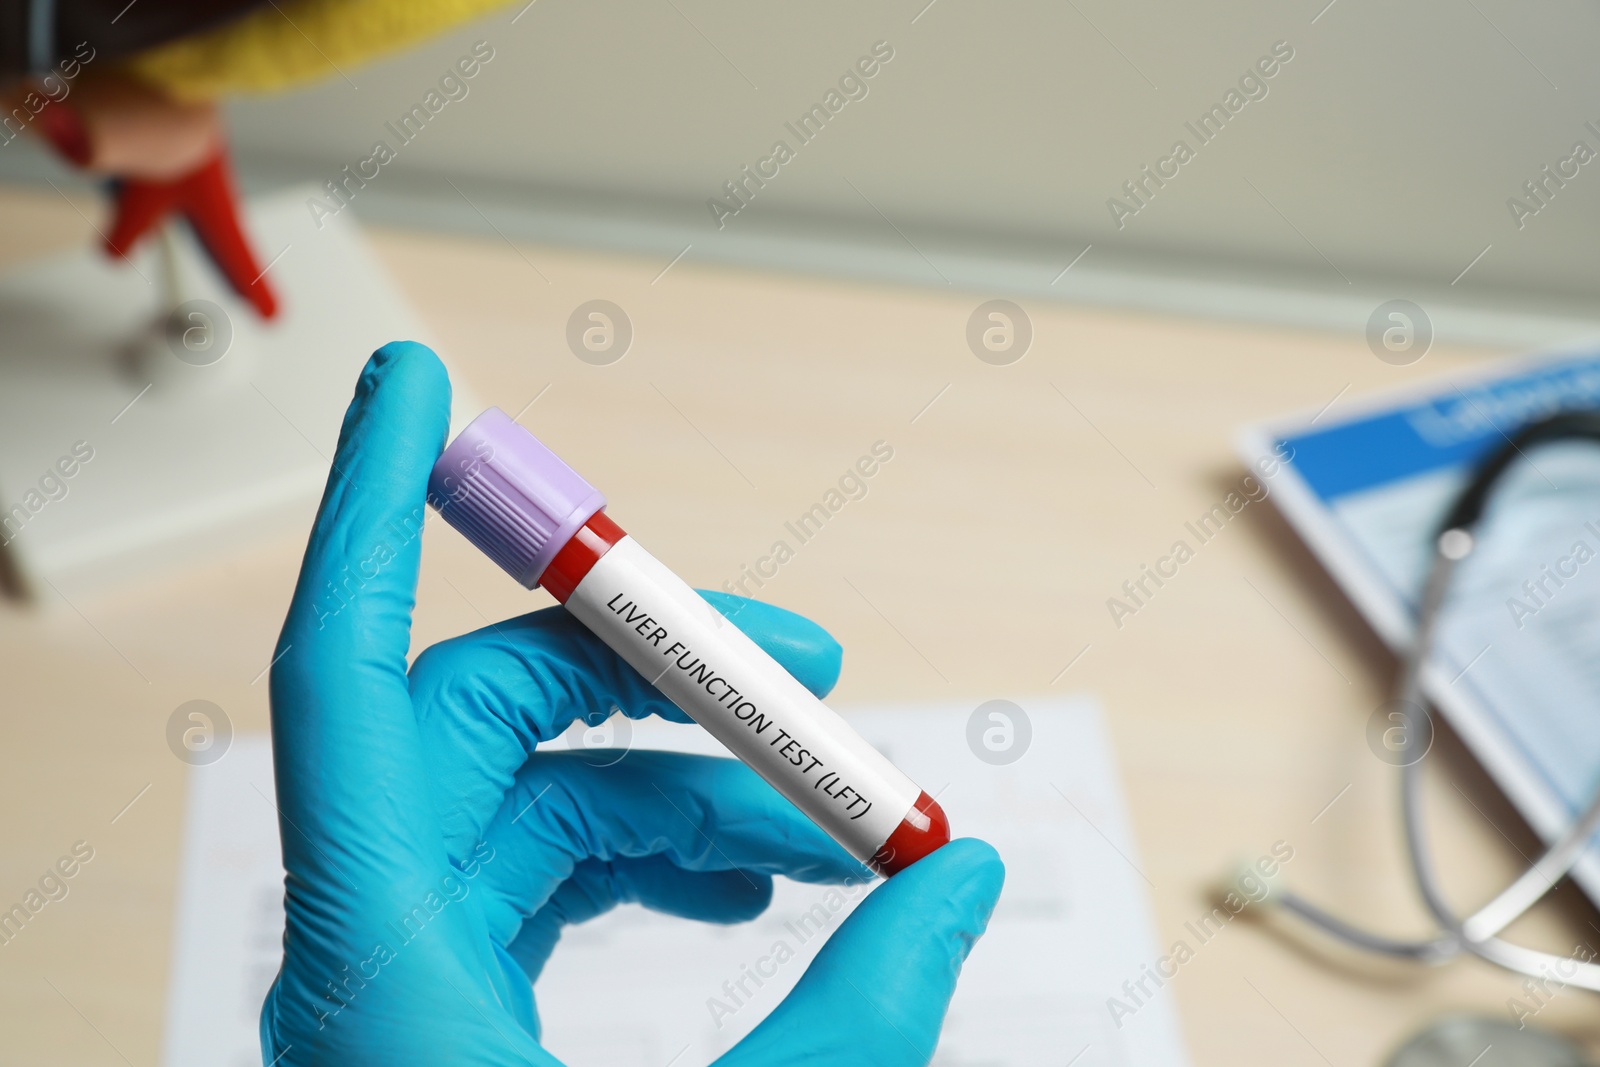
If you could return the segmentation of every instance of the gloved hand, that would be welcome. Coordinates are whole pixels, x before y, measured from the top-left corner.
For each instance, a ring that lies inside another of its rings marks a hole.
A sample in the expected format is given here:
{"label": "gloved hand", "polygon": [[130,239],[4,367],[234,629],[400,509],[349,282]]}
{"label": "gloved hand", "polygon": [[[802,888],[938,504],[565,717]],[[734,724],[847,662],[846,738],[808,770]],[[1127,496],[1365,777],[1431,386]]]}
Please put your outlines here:
{"label": "gloved hand", "polygon": [[[816,883],[868,878],[866,870],[738,761],[636,751],[607,768],[571,754],[534,752],[577,719],[618,705],[630,716],[684,717],[659,693],[559,608],[536,612],[436,645],[405,667],[428,476],[446,438],[450,386],[434,354],[415,343],[394,343],[374,354],[356,388],[271,671],[272,722],[286,885],[285,957],[260,1018],[264,1060],[268,1064],[553,1064],[541,1046],[531,987],[566,923],[583,921],[626,901],[699,921],[734,923],[758,915],[770,901],[774,874]],[[988,844],[956,840],[875,889],[826,944],[787,999],[720,1063],[729,1064],[829,1063],[926,1064],[931,1057],[960,966],[985,926],[1001,887],[1002,865]],[[820,628],[798,616],[739,597],[705,595],[814,692],[827,691],[838,673],[840,649]]]}

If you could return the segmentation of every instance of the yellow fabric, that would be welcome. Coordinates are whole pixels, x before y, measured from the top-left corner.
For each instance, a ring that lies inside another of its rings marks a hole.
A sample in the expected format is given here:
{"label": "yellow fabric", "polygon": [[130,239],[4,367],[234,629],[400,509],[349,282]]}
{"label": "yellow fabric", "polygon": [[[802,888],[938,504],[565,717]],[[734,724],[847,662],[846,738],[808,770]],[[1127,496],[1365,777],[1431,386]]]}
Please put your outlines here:
{"label": "yellow fabric", "polygon": [[345,73],[370,58],[408,46],[493,9],[507,5],[512,0],[276,0],[220,27],[173,41],[136,55],[124,67],[130,74],[180,101],[203,101],[238,92],[266,92]]}

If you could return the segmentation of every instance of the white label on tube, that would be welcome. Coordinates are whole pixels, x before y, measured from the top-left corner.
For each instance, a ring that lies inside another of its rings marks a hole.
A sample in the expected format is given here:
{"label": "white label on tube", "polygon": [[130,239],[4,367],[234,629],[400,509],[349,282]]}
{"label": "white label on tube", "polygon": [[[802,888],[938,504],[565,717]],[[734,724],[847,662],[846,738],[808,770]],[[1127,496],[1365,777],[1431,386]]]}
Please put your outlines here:
{"label": "white label on tube", "polygon": [[684,711],[862,862],[871,858],[910,811],[921,789],[663,564],[628,537],[615,544],[590,570],[565,603],[569,611]]}

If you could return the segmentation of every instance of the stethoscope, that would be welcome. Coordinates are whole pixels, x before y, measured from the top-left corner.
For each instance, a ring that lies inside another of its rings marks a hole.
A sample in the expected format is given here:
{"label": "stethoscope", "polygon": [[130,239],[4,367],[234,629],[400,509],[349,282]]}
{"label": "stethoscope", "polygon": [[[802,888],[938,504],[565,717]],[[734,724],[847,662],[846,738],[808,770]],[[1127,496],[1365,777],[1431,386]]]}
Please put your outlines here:
{"label": "stethoscope", "polygon": [[1524,874],[1485,905],[1465,918],[1456,915],[1441,895],[1425,839],[1420,800],[1420,764],[1432,735],[1421,687],[1421,673],[1431,652],[1440,612],[1455,569],[1474,549],[1473,529],[1480,519],[1489,496],[1509,467],[1531,447],[1572,438],[1600,442],[1600,413],[1568,412],[1533,421],[1508,438],[1505,445],[1479,465],[1442,523],[1418,610],[1415,640],[1404,658],[1395,694],[1401,720],[1401,807],[1408,854],[1418,890],[1439,929],[1434,937],[1417,940],[1396,939],[1359,928],[1286,889],[1274,887],[1269,899],[1337,939],[1376,954],[1436,964],[1468,953],[1520,974],[1600,992],[1600,964],[1526,948],[1501,939],[1498,934],[1529,910],[1572,870],[1600,826],[1600,790],[1585,810]]}

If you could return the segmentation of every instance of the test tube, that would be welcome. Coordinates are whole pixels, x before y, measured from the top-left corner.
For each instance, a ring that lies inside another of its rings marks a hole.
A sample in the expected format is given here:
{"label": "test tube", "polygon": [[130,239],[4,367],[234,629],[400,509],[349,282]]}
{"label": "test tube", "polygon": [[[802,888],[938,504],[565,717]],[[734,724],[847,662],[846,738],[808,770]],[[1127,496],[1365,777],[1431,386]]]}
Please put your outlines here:
{"label": "test tube", "polygon": [[585,627],[861,862],[888,877],[950,841],[948,822],[940,805],[764,651],[606,515],[606,498],[500,408],[490,408],[466,427],[444,451],[431,472],[427,499],[440,515],[526,588],[544,587]]}

